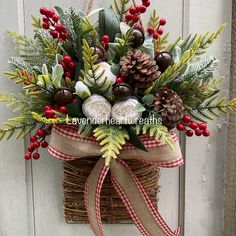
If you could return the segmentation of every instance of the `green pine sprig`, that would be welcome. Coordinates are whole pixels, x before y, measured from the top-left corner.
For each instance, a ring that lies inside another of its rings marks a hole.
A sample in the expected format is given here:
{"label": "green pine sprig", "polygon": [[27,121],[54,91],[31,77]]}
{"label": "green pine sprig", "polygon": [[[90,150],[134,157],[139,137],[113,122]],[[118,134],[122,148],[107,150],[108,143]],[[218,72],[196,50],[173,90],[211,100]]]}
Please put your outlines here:
{"label": "green pine sprig", "polygon": [[119,16],[120,22],[122,22],[124,18],[124,13],[125,15],[128,11],[130,7],[130,0],[119,0],[119,4],[117,0],[114,0],[114,7],[116,11]]}
{"label": "green pine sprig", "polygon": [[94,55],[94,49],[90,47],[87,41],[83,39],[83,56],[84,68],[81,72],[83,76],[83,77],[79,78],[89,87],[92,92],[98,94],[103,95],[110,89],[112,85],[110,81],[108,81],[107,77],[104,76],[105,70],[101,71],[103,72],[98,73],[98,69],[101,67],[98,63],[96,66],[95,62],[97,61],[97,55]]}
{"label": "green pine sprig", "polygon": [[236,98],[235,98],[231,100],[227,100],[227,98],[220,98],[219,95],[215,95],[199,105],[191,109],[187,109],[187,110],[191,116],[192,116],[197,120],[203,121],[204,122],[207,120],[213,120],[214,117],[219,117],[219,114],[222,113],[227,113],[236,110]]}
{"label": "green pine sprig", "polygon": [[94,136],[96,137],[97,141],[100,141],[100,145],[103,146],[101,150],[102,154],[103,153],[102,157],[105,158],[105,162],[106,166],[109,166],[112,159],[116,159],[120,153],[120,151],[122,147],[126,142],[126,140],[129,140],[129,136],[127,130],[119,126],[103,125],[99,125],[94,131]]}

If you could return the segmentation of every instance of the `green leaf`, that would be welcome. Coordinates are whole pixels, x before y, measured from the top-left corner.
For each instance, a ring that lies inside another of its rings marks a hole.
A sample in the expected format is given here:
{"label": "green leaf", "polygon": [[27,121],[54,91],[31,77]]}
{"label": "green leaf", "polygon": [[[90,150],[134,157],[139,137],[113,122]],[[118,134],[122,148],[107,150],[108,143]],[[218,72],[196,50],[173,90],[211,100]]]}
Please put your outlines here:
{"label": "green leaf", "polygon": [[120,33],[120,22],[117,17],[115,13],[112,9],[104,8],[103,10],[99,12],[99,34],[101,38],[103,35],[107,35],[109,36],[111,41],[114,41],[115,37],[117,33]]}
{"label": "green leaf", "polygon": [[83,101],[80,99],[77,100],[77,101],[70,104],[66,105],[68,115],[72,117],[81,117],[83,116],[82,107]]}
{"label": "green leaf", "polygon": [[138,112],[142,112],[146,111],[146,108],[140,103],[139,102],[136,106],[136,111]]}
{"label": "green leaf", "polygon": [[149,94],[145,95],[142,99],[143,103],[146,105],[148,105],[148,106],[153,104],[155,98],[153,94]]}
{"label": "green leaf", "polygon": [[62,87],[63,77],[64,71],[62,66],[58,64],[54,67],[53,66],[52,75],[52,82],[55,87],[55,88],[59,88]]}
{"label": "green leaf", "polygon": [[148,152],[148,151],[145,147],[143,143],[141,141],[136,133],[136,129],[132,126],[127,126],[125,127],[127,130],[130,138],[129,142],[133,144],[136,147],[146,152]]}
{"label": "green leaf", "polygon": [[42,75],[44,75],[48,76],[49,74],[48,69],[46,64],[43,64],[42,71]]}
{"label": "green leaf", "polygon": [[153,40],[150,36],[150,38],[145,40],[144,44],[139,48],[142,52],[147,54],[151,56],[151,59],[154,59],[155,55],[155,51],[153,41]]}

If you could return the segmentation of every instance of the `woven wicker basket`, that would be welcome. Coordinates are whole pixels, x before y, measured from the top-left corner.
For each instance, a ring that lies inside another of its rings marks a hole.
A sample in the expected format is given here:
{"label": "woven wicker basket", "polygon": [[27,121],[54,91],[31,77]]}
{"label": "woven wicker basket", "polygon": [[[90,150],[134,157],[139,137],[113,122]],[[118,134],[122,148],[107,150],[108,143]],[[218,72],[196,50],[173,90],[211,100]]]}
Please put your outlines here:
{"label": "woven wicker basket", "polygon": [[[85,183],[87,178],[91,172],[96,163],[98,159],[96,158],[87,158],[68,162],[64,162],[64,195],[65,219],[67,223],[87,223],[88,221],[86,212],[84,204],[84,195],[83,197]],[[101,194],[101,211],[102,219],[104,223],[132,223],[131,219],[124,205],[118,195],[113,188],[109,174],[104,183]],[[158,184],[159,176],[159,169],[148,164],[140,163],[136,161],[127,161],[128,166],[129,165],[133,172],[141,182],[144,187],[149,194],[153,202],[157,205],[157,197],[159,190]]]}

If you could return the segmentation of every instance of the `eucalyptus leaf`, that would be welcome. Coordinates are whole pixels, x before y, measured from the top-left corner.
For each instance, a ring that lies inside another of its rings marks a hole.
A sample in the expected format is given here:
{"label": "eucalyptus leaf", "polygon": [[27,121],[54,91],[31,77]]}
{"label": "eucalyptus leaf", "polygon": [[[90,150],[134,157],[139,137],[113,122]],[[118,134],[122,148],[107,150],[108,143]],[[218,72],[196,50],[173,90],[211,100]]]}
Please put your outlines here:
{"label": "eucalyptus leaf", "polygon": [[155,98],[153,94],[148,94],[144,96],[142,100],[145,105],[149,105],[148,106],[153,104]]}
{"label": "eucalyptus leaf", "polygon": [[96,9],[95,9],[88,14],[87,17],[90,17],[97,13],[98,13],[104,9],[102,8],[98,8]]}
{"label": "eucalyptus leaf", "polygon": [[52,75],[52,82],[55,87],[58,88],[62,87],[63,76],[64,72],[63,67],[61,65],[57,64],[54,68],[53,66]]}
{"label": "eucalyptus leaf", "polygon": [[182,52],[180,47],[178,45],[174,47],[172,51],[172,55],[175,63],[179,63],[180,61]]}
{"label": "eucalyptus leaf", "polygon": [[154,59],[155,55],[155,51],[153,41],[153,39],[149,38],[151,39],[146,39],[144,43],[140,48],[140,49],[142,52],[147,54],[151,56],[151,59]]}
{"label": "eucalyptus leaf", "polygon": [[131,27],[127,24],[123,22],[121,22],[120,25],[120,30],[122,34],[126,34],[130,29]]}
{"label": "eucalyptus leaf", "polygon": [[112,9],[106,8],[105,8],[99,12],[99,34],[101,38],[103,35],[107,35],[109,36],[111,41],[114,41],[115,37],[116,34],[120,32],[120,22],[115,13]]}
{"label": "eucalyptus leaf", "polygon": [[57,54],[56,57],[56,64],[58,64],[63,60],[63,56],[59,54]]}
{"label": "eucalyptus leaf", "polygon": [[111,71],[114,75],[119,76],[120,70],[120,65],[118,64],[112,63],[111,66]]}
{"label": "eucalyptus leaf", "polygon": [[146,111],[146,108],[140,103],[139,102],[136,106],[136,111],[138,112],[142,112]]}

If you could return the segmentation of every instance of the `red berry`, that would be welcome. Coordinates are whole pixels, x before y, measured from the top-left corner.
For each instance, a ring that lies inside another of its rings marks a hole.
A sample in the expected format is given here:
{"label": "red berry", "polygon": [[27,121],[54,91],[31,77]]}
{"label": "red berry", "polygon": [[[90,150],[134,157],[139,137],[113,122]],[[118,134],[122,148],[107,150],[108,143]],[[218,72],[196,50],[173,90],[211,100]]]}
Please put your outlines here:
{"label": "red berry", "polygon": [[134,17],[130,14],[126,14],[125,16],[125,20],[128,22],[132,20],[133,18]]}
{"label": "red berry", "polygon": [[155,30],[154,27],[150,27],[148,28],[148,32],[150,35],[154,34]]}
{"label": "red berry", "polygon": [[48,143],[45,141],[41,143],[41,147],[43,148],[47,148],[48,147]]}
{"label": "red berry", "polygon": [[33,142],[37,141],[37,137],[35,136],[31,136],[30,138],[30,142],[35,143]]}
{"label": "red berry", "polygon": [[196,136],[201,136],[202,135],[202,131],[200,130],[196,130],[195,132]]}
{"label": "red berry", "polygon": [[184,115],[182,119],[185,123],[187,123],[191,122],[192,119],[191,116],[187,115]]}
{"label": "red berry", "polygon": [[34,146],[29,146],[27,149],[29,153],[31,153],[35,150]]}
{"label": "red berry", "polygon": [[140,7],[142,6],[136,6],[136,12],[137,14],[141,12],[141,11]]}
{"label": "red berry", "polygon": [[59,16],[55,14],[52,18],[52,19],[54,22],[58,22],[59,20]]}
{"label": "red berry", "polygon": [[166,25],[166,20],[167,19],[161,18],[159,22],[160,25],[162,26]]}
{"label": "red berry", "polygon": [[130,14],[135,15],[137,13],[136,6],[135,8],[134,6],[129,9]]}
{"label": "red berry", "polygon": [[68,38],[68,34],[63,32],[61,33],[60,34],[60,39],[62,40],[66,40]]}
{"label": "red berry", "polygon": [[49,9],[49,11],[48,9],[46,15],[50,18],[51,18],[55,15],[55,11],[53,9]]}
{"label": "red berry", "polygon": [[67,113],[67,108],[65,106],[61,106],[63,107],[60,107],[59,111],[62,113]]}
{"label": "red berry", "polygon": [[156,50],[155,55],[158,55],[162,52],[160,50]]}
{"label": "red berry", "polygon": [[198,129],[199,125],[197,124],[199,123],[193,122],[190,124],[190,128],[194,130]]}
{"label": "red berry", "polygon": [[75,64],[73,61],[69,63],[68,67],[72,70],[74,70],[76,65]]}
{"label": "red berry", "polygon": [[47,22],[48,24],[49,20],[45,15],[43,18],[43,22]]}
{"label": "red berry", "polygon": [[116,83],[118,84],[123,83],[123,79],[119,77],[116,79]]}
{"label": "red berry", "polygon": [[53,119],[57,119],[58,117],[57,113],[56,115],[55,113],[52,117]]}
{"label": "red berry", "polygon": [[52,110],[49,110],[49,109],[44,112],[44,113],[47,118],[51,118],[53,115],[53,114]]}
{"label": "red berry", "polygon": [[72,74],[71,73],[67,71],[64,75],[65,75],[66,78],[72,79]]}
{"label": "red berry", "polygon": [[37,131],[37,135],[40,137],[45,137],[46,135],[46,134],[45,130],[41,129],[38,129]]}
{"label": "red berry", "polygon": [[49,29],[50,27],[49,23],[48,22],[44,22],[42,25],[43,29]]}
{"label": "red berry", "polygon": [[123,71],[120,75],[120,78],[124,79],[123,80],[127,78],[129,76],[125,73]]}
{"label": "red berry", "polygon": [[108,44],[110,40],[110,37],[108,35],[104,35],[102,39],[104,42],[104,43]]}
{"label": "red berry", "polygon": [[47,11],[47,8],[43,7],[40,8],[40,12],[42,15],[46,15]]}
{"label": "red berry", "polygon": [[30,160],[31,158],[31,154],[30,153],[26,153],[24,157],[26,160]]}
{"label": "red berry", "polygon": [[209,137],[211,134],[209,130],[205,130],[204,129],[203,134],[205,137]]}
{"label": "red berry", "polygon": [[153,38],[156,39],[158,39],[160,35],[156,32],[156,33],[153,34]]}
{"label": "red berry", "polygon": [[194,134],[195,133],[191,130],[187,130],[186,134],[188,137],[192,137]]}
{"label": "red berry", "polygon": [[149,7],[150,5],[150,0],[143,2],[143,4],[145,7]]}
{"label": "red berry", "polygon": [[134,23],[138,22],[140,18],[139,17],[138,15],[134,15],[132,19],[133,24]]}
{"label": "red berry", "polygon": [[140,13],[145,13],[147,8],[146,7],[145,5],[141,5],[140,8]]}
{"label": "red berry", "polygon": [[207,129],[207,125],[205,123],[201,123],[200,125],[199,123],[199,129],[202,130],[206,130]]}
{"label": "red berry", "polygon": [[40,158],[40,154],[38,153],[34,153],[33,155],[33,159],[38,160]]}
{"label": "red berry", "polygon": [[53,109],[52,108],[52,106],[48,105],[44,107],[44,111],[49,110]]}
{"label": "red berry", "polygon": [[163,34],[163,29],[161,28],[159,28],[157,32],[160,36],[161,35]]}
{"label": "red berry", "polygon": [[60,110],[60,106],[56,105],[54,105],[54,110],[59,111]]}
{"label": "red berry", "polygon": [[36,149],[40,147],[40,143],[37,141],[33,143],[33,147]]}
{"label": "red berry", "polygon": [[178,124],[177,126],[177,130],[182,131],[184,131],[186,127],[185,126],[184,124]]}
{"label": "red berry", "polygon": [[63,25],[59,24],[58,23],[55,27],[55,30],[59,32],[64,32],[65,31],[65,27]]}
{"label": "red berry", "polygon": [[51,30],[50,33],[50,35],[54,38],[58,38],[58,32],[55,30]]}
{"label": "red berry", "polygon": [[142,30],[142,26],[140,24],[136,24],[135,26],[135,30],[136,29]]}
{"label": "red berry", "polygon": [[68,56],[64,56],[63,62],[67,65],[72,61],[72,58],[71,57],[67,55]]}
{"label": "red berry", "polygon": [[64,70],[66,67],[67,67],[64,61],[61,61],[60,63]]}

